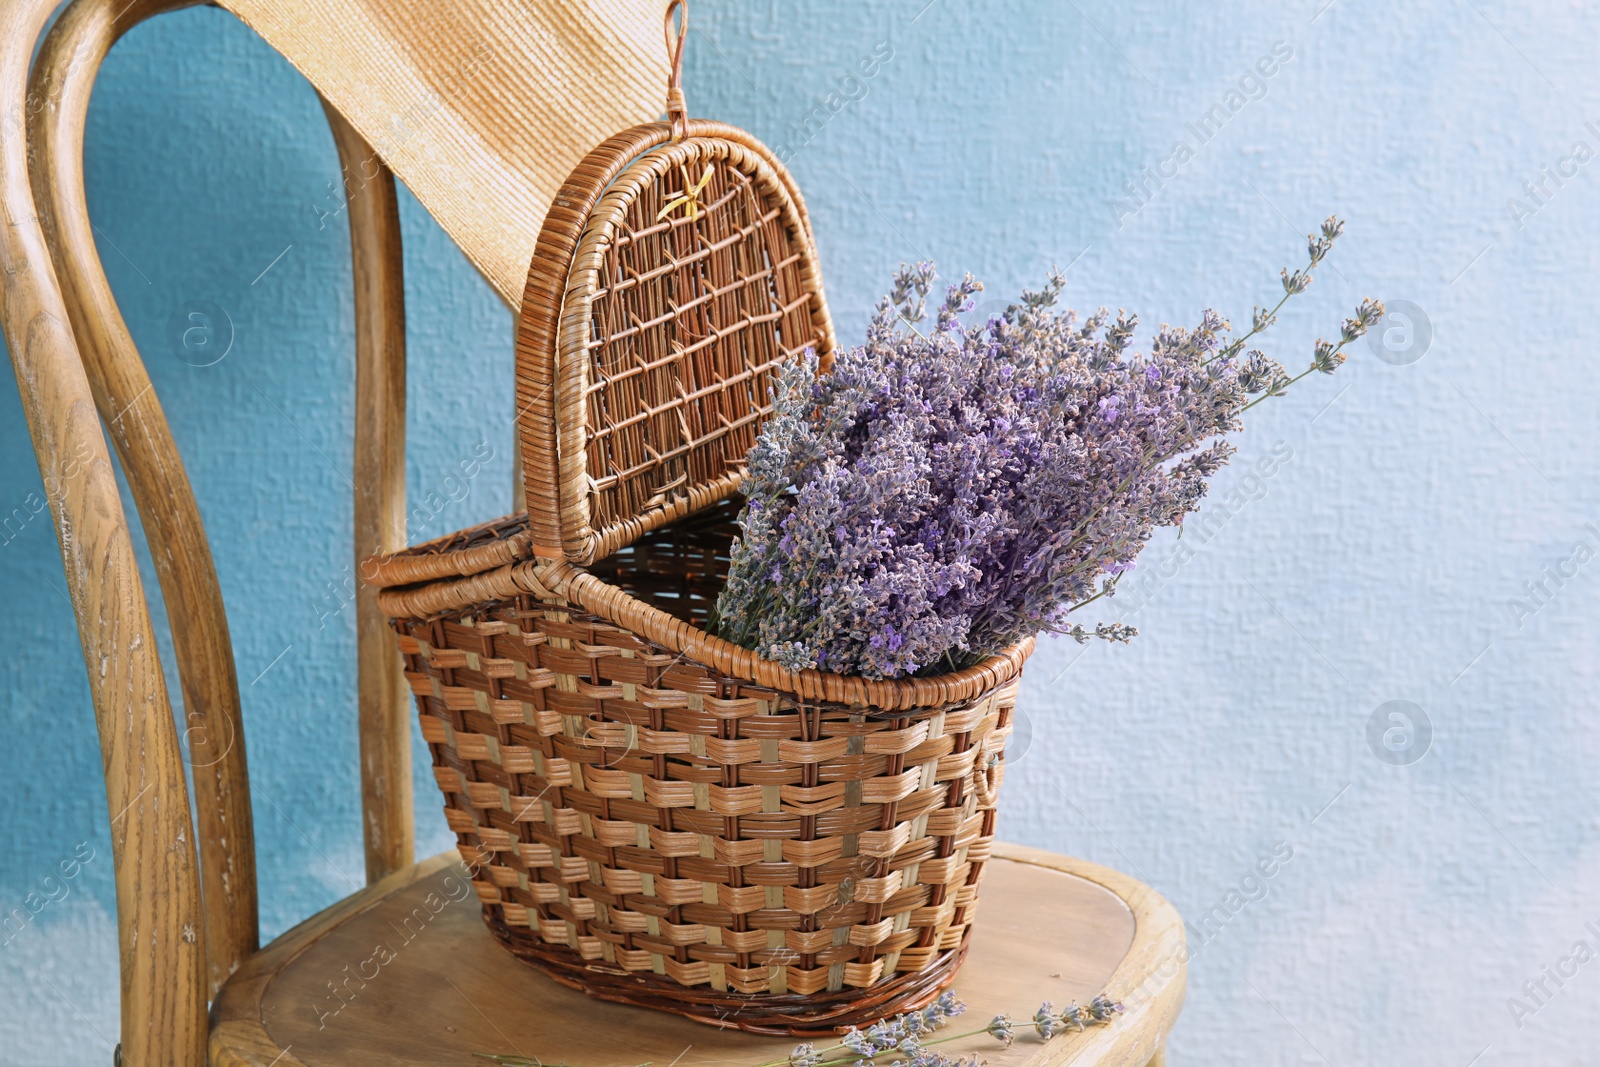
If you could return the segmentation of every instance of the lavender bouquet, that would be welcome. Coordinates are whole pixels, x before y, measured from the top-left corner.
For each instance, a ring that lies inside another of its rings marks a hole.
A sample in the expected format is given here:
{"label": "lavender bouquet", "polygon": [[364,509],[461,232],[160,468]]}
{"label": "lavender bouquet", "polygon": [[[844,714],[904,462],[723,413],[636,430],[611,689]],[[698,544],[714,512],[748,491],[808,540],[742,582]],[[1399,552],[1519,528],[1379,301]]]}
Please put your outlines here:
{"label": "lavender bouquet", "polygon": [[902,268],[871,321],[864,345],[839,353],[829,374],[820,374],[814,354],[785,368],[774,390],[774,413],[748,457],[749,472],[729,576],[717,605],[715,625],[724,637],[793,669],[813,668],[877,679],[958,670],[1040,630],[1125,641],[1137,631],[1118,624],[1083,625],[1069,620],[1073,610],[1110,595],[1156,527],[1180,526],[1234,450],[1226,437],[1242,428],[1242,413],[1314,371],[1330,373],[1345,359],[1343,349],[1382,317],[1382,304],[1364,300],[1335,342],[1317,341],[1309,366],[1296,377],[1248,343],[1273,324],[1285,300],[1305,290],[1344,226],[1332,217],[1308,240],[1309,264],[1282,274],[1283,296],[1272,309],[1256,308],[1249,332],[1230,338],[1230,323],[1208,309],[1194,328],[1161,327],[1146,354],[1129,349],[1138,319],[1101,310],[1079,323],[1074,312],[1054,310],[1064,282],[1058,274],[990,321],[965,326],[959,319],[982,286],[969,276],[950,288],[928,333],[920,330],[935,275],[931,263]]}

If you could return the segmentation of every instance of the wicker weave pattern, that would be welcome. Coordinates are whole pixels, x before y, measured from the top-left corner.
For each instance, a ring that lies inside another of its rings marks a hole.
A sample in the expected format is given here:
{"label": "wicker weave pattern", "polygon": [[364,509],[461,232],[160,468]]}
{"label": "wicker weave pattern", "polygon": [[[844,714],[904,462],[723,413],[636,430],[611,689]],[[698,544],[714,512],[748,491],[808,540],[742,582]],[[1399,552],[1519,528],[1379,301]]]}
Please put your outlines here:
{"label": "wicker weave pattern", "polygon": [[879,718],[864,708],[809,704],[719,675],[604,621],[521,598],[473,616],[401,623],[401,646],[453,830],[469,863],[480,865],[479,893],[494,919],[584,962],[654,980],[748,994],[814,993],[868,987],[900,972],[930,971],[963,948],[994,829],[994,805],[1017,680],[961,706]]}
{"label": "wicker weave pattern", "polygon": [[[574,421],[571,447],[587,449],[587,515],[580,520],[602,533],[664,504],[688,485],[716,484],[738,477],[761,420],[770,410],[768,391],[774,368],[808,348],[824,350],[826,339],[811,318],[812,292],[802,272],[803,223],[774,172],[750,151],[726,141],[696,140],[672,145],[639,159],[624,172],[598,205],[578,251],[569,292],[568,372],[573,389],[583,392],[585,421]],[[694,218],[681,206],[658,218],[663,208],[693,189],[703,176],[707,184],[695,191]]]}
{"label": "wicker weave pattern", "polygon": [[[835,346],[806,213],[792,179],[770,151],[743,131],[716,123],[688,120],[689,138],[673,142],[664,123],[627,130],[596,148],[575,170],[550,209],[530,270],[518,335],[518,397],[534,555],[586,564],[666,523],[725,498],[739,484],[743,460],[768,410],[768,386],[777,364],[811,347],[826,361]],[[657,216],[688,192],[694,199]]]}
{"label": "wicker weave pattern", "polygon": [[768,388],[777,367],[810,346],[827,362],[834,344],[805,210],[789,176],[761,143],[735,128],[691,119],[624,130],[584,158],[552,202],[529,272],[518,332],[517,385],[529,511],[363,565],[396,629],[449,819],[475,880],[490,930],[526,961],[589,994],[761,1032],[822,1033],[923,1005],[950,983],[964,954],[993,830],[1003,751],[1029,640],[968,669],[937,677],[875,680],[788,669],[707,633],[707,613],[724,579],[743,461],[769,409]]}

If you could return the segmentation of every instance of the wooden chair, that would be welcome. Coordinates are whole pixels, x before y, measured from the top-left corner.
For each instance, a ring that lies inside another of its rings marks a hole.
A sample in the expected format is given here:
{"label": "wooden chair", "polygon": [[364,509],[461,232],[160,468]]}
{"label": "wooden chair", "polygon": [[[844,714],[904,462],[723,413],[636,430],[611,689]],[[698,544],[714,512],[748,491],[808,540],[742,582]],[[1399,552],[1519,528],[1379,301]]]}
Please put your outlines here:
{"label": "wooden chair", "polygon": [[[136,1067],[208,1063],[265,1066],[468,1062],[472,1051],[517,1053],[592,1067],[694,1054],[687,1062],[750,1063],[785,1056],[790,1044],[588,1000],[525,968],[488,938],[451,855],[413,862],[409,700],[384,621],[370,592],[358,596],[358,696],[367,888],[258,948],[254,847],[238,687],[224,608],[197,505],[152,385],[111,294],[87,220],[82,168],[84,121],[95,76],[111,45],[134,24],[197,0],[74,0],[52,27],[30,69],[30,56],[57,0],[0,0],[0,269],[0,314],[50,502],[89,673],[112,822],[121,963],[121,1062]],[[404,532],[404,319],[395,174],[406,182],[511,308],[515,308],[548,200],[582,152],[622,127],[658,117],[668,62],[660,27],[666,0],[451,0],[226,0],[225,5],[287,57],[321,92],[346,176],[356,289],[355,558],[402,547]],[[984,1050],[993,1063],[1155,1063],[1183,999],[1186,955],[1181,920],[1158,894],[1123,875],[1080,861],[1008,846],[987,878],[976,946],[957,986],[977,1016],[1109,992],[1129,1005],[1118,1023],[1067,1038]],[[171,622],[190,735],[195,792],[191,809],[173,716],[103,431],[110,431],[142,518]]]}

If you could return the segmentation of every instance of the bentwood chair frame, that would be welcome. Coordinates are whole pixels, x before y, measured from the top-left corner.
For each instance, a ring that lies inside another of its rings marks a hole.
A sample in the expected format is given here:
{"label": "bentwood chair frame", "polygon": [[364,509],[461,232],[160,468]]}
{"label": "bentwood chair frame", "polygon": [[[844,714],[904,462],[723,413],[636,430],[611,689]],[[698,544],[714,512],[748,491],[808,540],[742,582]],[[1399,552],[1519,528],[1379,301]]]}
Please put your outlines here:
{"label": "bentwood chair frame", "polygon": [[[112,815],[121,969],[121,1060],[129,1064],[205,1063],[208,999],[259,945],[253,832],[239,693],[226,615],[198,507],[158,400],[99,261],[87,212],[82,165],[83,137],[90,94],[103,57],[124,33],[152,16],[196,5],[197,0],[75,0],[52,26],[29,73],[32,53],[56,0],[7,0],[0,7],[0,188],[7,223],[0,235],[4,287],[0,310],[35,449],[47,485],[89,674]],[[362,180],[346,183],[356,293],[355,558],[404,547],[405,346],[398,206],[389,163],[324,99],[342,168]],[[359,726],[364,847],[369,884],[407,867],[413,859],[410,735],[411,704],[375,594],[363,586],[357,593]],[[144,526],[169,614],[186,712],[196,811],[191,813],[176,728],[102,425],[111,434]],[[636,86],[657,97],[666,72],[665,45],[597,124],[616,128],[655,117]],[[465,250],[513,308],[522,279]],[[521,5],[491,0],[478,4],[485,26],[501,24]],[[659,27],[663,2],[638,5],[636,24]],[[199,855],[190,826],[198,815]]]}
{"label": "bentwood chair frame", "polygon": [[[88,672],[111,812],[121,970],[121,1062],[138,1067],[207,1062],[208,1001],[259,950],[254,844],[239,690],[221,593],[197,504],[157,397],[101,267],[87,213],[82,164],[85,117],[98,66],[121,35],[152,16],[195,5],[199,0],[72,0],[31,58],[58,0],[0,0],[0,315],[57,530]],[[392,164],[417,189],[426,173],[406,174],[388,145],[376,150],[345,115],[358,105],[356,86],[324,71],[307,70],[321,93],[341,164],[362,180],[346,183],[356,296],[355,559],[405,547],[405,356],[399,220]],[[364,848],[368,881],[375,884],[412,867],[411,704],[375,594],[363,586],[357,597],[359,725]],[[629,21],[630,41],[657,41],[655,51],[611,58],[632,68],[589,101],[591,125],[605,134],[654,117],[668,64],[658,28],[667,0],[574,0]],[[187,720],[194,810],[152,626],[104,432],[116,447],[149,542],[169,616]],[[473,223],[458,216],[452,234],[510,307],[519,301],[526,254],[473,245]],[[292,37],[296,5],[277,0],[224,0],[246,22]],[[455,0],[487,27],[528,9],[514,0]],[[1182,999],[1182,960],[1163,997],[1162,1034]],[[517,201],[530,249],[540,205]],[[1156,948],[1182,944],[1164,912]],[[571,149],[580,152],[598,140],[587,127],[573,131]],[[345,9],[371,7],[371,0],[340,0]]]}

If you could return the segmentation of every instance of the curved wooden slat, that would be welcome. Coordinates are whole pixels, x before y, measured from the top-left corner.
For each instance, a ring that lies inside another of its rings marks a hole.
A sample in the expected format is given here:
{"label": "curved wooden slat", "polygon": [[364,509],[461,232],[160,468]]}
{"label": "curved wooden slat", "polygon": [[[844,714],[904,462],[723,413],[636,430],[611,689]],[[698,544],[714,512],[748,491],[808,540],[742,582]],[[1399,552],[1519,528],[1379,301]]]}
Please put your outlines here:
{"label": "curved wooden slat", "polygon": [[206,1034],[205,953],[198,866],[181,755],[148,610],[112,466],[30,187],[26,145],[27,81],[33,46],[55,6],[54,0],[15,0],[0,6],[0,199],[5,225],[0,228],[0,315],[39,466],[45,482],[83,649],[100,740],[111,821],[121,968],[121,1059],[129,1067],[166,1067],[204,1063]]}
{"label": "curved wooden slat", "polygon": [[[128,470],[149,532],[173,621],[197,777],[207,898],[218,903],[206,911],[213,949],[208,978],[213,990],[257,943],[253,846],[236,681],[221,600],[197,507],[158,404],[99,265],[83,204],[81,171],[82,119],[99,64],[117,37],[146,17],[192,4],[195,0],[134,0],[132,4],[87,1],[69,6],[36,70],[35,99],[58,101],[61,107],[31,108],[40,146],[34,168],[49,237],[61,262],[69,315],[83,332],[91,385]],[[391,175],[353,128],[335,115],[335,136],[345,163],[373,180],[349,183],[358,292],[358,372],[357,483],[358,558],[404,545],[403,448],[403,311],[399,296],[397,219]],[[357,606],[362,674],[363,795],[369,878],[410,862],[409,710],[381,617],[370,603]],[[371,20],[389,40],[323,69],[295,49],[297,63],[331,85],[376,54],[416,57],[410,46],[440,40],[427,19],[394,19],[358,0],[342,0],[342,10],[321,12],[341,22]],[[474,94],[457,97],[468,71],[445,70],[448,93],[402,115],[419,130],[438,119],[452,125],[452,137],[477,126],[482,99]],[[610,127],[609,111],[600,106],[574,117],[555,117],[561,136],[538,145],[549,157],[557,140],[576,152],[592,138],[584,123]],[[630,78],[649,66],[653,46],[626,32],[606,49],[606,62],[630,65]],[[536,168],[501,168],[500,178],[515,173],[517,215],[541,208]],[[563,11],[557,52],[571,60],[577,38],[590,43],[579,11]],[[278,37],[285,14],[304,15],[298,8],[260,3],[247,12],[253,23]],[[492,159],[518,159],[534,146],[516,137],[485,145]],[[623,6],[608,21],[623,29],[641,13]],[[442,73],[423,64],[408,76],[430,84]],[[400,156],[408,155],[409,132],[385,143]],[[617,97],[617,106],[631,119],[641,103]],[[473,63],[504,59],[478,49]],[[522,42],[529,28],[520,27],[503,34]],[[480,246],[468,254],[483,268],[486,252]],[[550,47],[542,31],[534,30],[536,49]],[[419,186],[436,187],[439,183],[419,173]],[[71,160],[68,178],[57,174],[64,159]],[[552,78],[552,68],[537,70],[537,78]],[[481,188],[468,199],[484,201]]]}
{"label": "curved wooden slat", "polygon": [[[405,324],[401,235],[394,177],[373,149],[327,100],[322,101],[341,161],[350,226],[355,290],[356,349],[354,451],[354,560],[357,567],[375,552],[394,551],[406,545],[405,429]],[[412,703],[386,616],[378,609],[376,592],[362,582],[357,585],[358,708],[364,845],[369,884],[412,864],[414,831],[410,752]]]}
{"label": "curved wooden slat", "polygon": [[33,112],[30,124],[32,182],[73,329],[97,405],[116,448],[139,511],[168,611],[182,692],[198,816],[210,992],[214,992],[258,945],[257,894],[252,815],[238,682],[226,615],[211,552],[195,497],[157,395],[113,295],[100,261],[88,215],[83,175],[83,137],[89,101],[100,65],[114,43],[131,27],[155,15],[193,5],[196,0],[76,0],[58,20],[44,42],[31,81],[32,98],[54,102]]}

